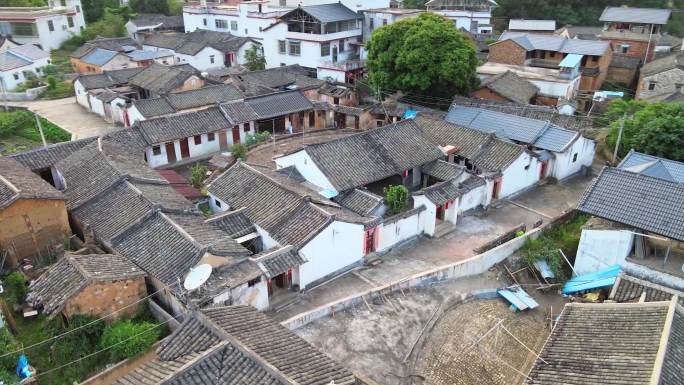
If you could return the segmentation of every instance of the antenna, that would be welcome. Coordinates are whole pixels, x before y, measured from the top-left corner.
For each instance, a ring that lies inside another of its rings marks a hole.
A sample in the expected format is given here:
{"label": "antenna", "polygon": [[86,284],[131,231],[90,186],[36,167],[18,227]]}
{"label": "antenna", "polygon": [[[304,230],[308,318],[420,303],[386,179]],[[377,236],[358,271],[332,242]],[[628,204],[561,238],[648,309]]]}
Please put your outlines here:
{"label": "antenna", "polygon": [[191,269],[184,281],[183,285],[186,290],[191,291],[196,289],[200,287],[208,280],[211,275],[212,271],[211,265],[207,264],[203,264]]}

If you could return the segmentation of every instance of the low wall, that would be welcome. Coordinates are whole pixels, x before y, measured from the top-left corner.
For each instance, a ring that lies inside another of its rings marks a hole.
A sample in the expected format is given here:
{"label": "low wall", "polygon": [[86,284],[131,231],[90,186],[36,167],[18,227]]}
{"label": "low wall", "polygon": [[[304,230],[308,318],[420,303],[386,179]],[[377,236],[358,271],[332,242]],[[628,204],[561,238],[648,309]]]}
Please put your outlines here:
{"label": "low wall", "polygon": [[144,353],[140,355],[127,359],[113,365],[80,383],[79,385],[106,385],[111,384],[115,381],[123,377],[156,357],[156,350],[164,340],[160,340]]}
{"label": "low wall", "polygon": [[482,253],[494,248],[515,238],[516,238],[518,232],[526,232],[526,224],[522,223],[511,230],[510,230],[504,234],[489,242],[484,245],[479,247],[474,250],[478,254]]}
{"label": "low wall", "polygon": [[3,94],[0,94],[0,100],[17,101],[29,101],[37,99],[43,91],[47,89],[47,86],[43,86],[30,89],[23,92],[7,92]]}
{"label": "low wall", "polygon": [[280,323],[292,331],[316,320],[358,304],[363,306],[364,300],[369,301],[382,295],[400,290],[436,283],[442,281],[460,278],[482,274],[494,265],[503,261],[522,247],[528,238],[536,239],[543,229],[538,228],[491,249],[483,253],[462,261],[439,267],[381,286],[329,303],[307,312],[300,314]]}

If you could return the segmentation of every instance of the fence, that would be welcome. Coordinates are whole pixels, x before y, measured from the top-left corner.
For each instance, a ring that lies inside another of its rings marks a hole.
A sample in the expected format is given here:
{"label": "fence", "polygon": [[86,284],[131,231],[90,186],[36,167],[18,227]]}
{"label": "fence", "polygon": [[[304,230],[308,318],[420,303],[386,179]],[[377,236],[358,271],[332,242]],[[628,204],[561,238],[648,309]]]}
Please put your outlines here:
{"label": "fence", "polygon": [[37,99],[43,91],[47,89],[47,86],[41,86],[35,88],[29,89],[23,92],[5,92],[4,94],[0,94],[0,100],[15,101],[31,101]]}

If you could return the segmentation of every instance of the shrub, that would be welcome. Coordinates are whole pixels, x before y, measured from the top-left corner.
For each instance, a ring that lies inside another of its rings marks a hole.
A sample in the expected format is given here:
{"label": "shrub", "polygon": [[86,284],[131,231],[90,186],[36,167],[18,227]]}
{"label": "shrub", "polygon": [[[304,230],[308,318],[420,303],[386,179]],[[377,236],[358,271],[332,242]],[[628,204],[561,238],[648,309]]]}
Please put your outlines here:
{"label": "shrub", "polygon": [[251,134],[247,135],[245,141],[245,145],[246,145],[248,149],[258,144],[266,141],[270,139],[271,135],[269,132],[264,131],[262,132],[258,132],[254,134]]}
{"label": "shrub", "polygon": [[408,201],[409,193],[408,189],[402,185],[392,185],[384,188],[385,196],[385,203],[387,204],[390,214],[396,214],[404,210]]}
{"label": "shrub", "polygon": [[237,159],[245,160],[247,156],[247,147],[240,143],[235,143],[231,148],[231,154]]}
{"label": "shrub", "polygon": [[[14,337],[5,326],[4,328],[0,329],[0,350],[1,354],[9,352],[18,350],[20,347],[18,343]],[[9,371],[13,374],[19,353],[0,358],[0,372],[1,374],[3,369]],[[0,375],[0,381],[2,378]]]}
{"label": "shrub", "polygon": [[24,275],[18,272],[13,272],[7,276],[4,283],[6,289],[8,293],[7,297],[8,301],[14,304],[19,304],[23,303],[25,297],[27,292],[26,279]]}
{"label": "shrub", "polygon": [[106,327],[102,335],[101,344],[102,348],[113,346],[109,351],[112,359],[115,361],[120,361],[132,357],[149,349],[157,340],[161,334],[161,328],[156,324],[149,322],[134,323],[133,321],[128,320],[124,321],[118,321]]}
{"label": "shrub", "polygon": [[208,171],[208,167],[199,163],[197,163],[191,167],[190,172],[190,176],[189,181],[192,186],[198,189],[202,188],[204,180]]}
{"label": "shrub", "polygon": [[[20,110],[11,112],[0,112],[0,138],[12,136],[13,135],[23,137],[35,141],[41,141],[40,133],[37,127],[34,114],[25,110]],[[71,136],[68,132],[42,118],[40,118],[46,140],[50,142],[61,142],[70,140]]]}

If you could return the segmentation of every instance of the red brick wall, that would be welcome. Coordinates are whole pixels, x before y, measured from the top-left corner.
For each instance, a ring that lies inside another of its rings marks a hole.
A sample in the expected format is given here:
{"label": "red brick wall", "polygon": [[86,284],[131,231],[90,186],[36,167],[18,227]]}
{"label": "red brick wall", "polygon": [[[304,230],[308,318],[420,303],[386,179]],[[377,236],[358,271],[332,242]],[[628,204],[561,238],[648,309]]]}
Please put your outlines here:
{"label": "red brick wall", "polygon": [[[625,55],[638,58],[643,60],[646,53],[647,48],[649,45],[647,41],[620,40],[614,39],[610,40],[613,51]],[[649,52],[648,59],[647,61],[651,61],[653,58],[655,46],[655,41],[651,41],[650,48],[648,48]],[[626,53],[622,53],[620,47],[623,43],[630,46]]]}
{"label": "red brick wall", "polygon": [[526,54],[526,50],[511,40],[505,41],[490,45],[490,53],[489,51],[488,61],[497,63],[517,65],[524,65]]}
{"label": "red brick wall", "polygon": [[475,98],[493,100],[497,101],[510,102],[510,100],[492,91],[488,88],[487,87],[483,87],[471,93],[471,97]]}

